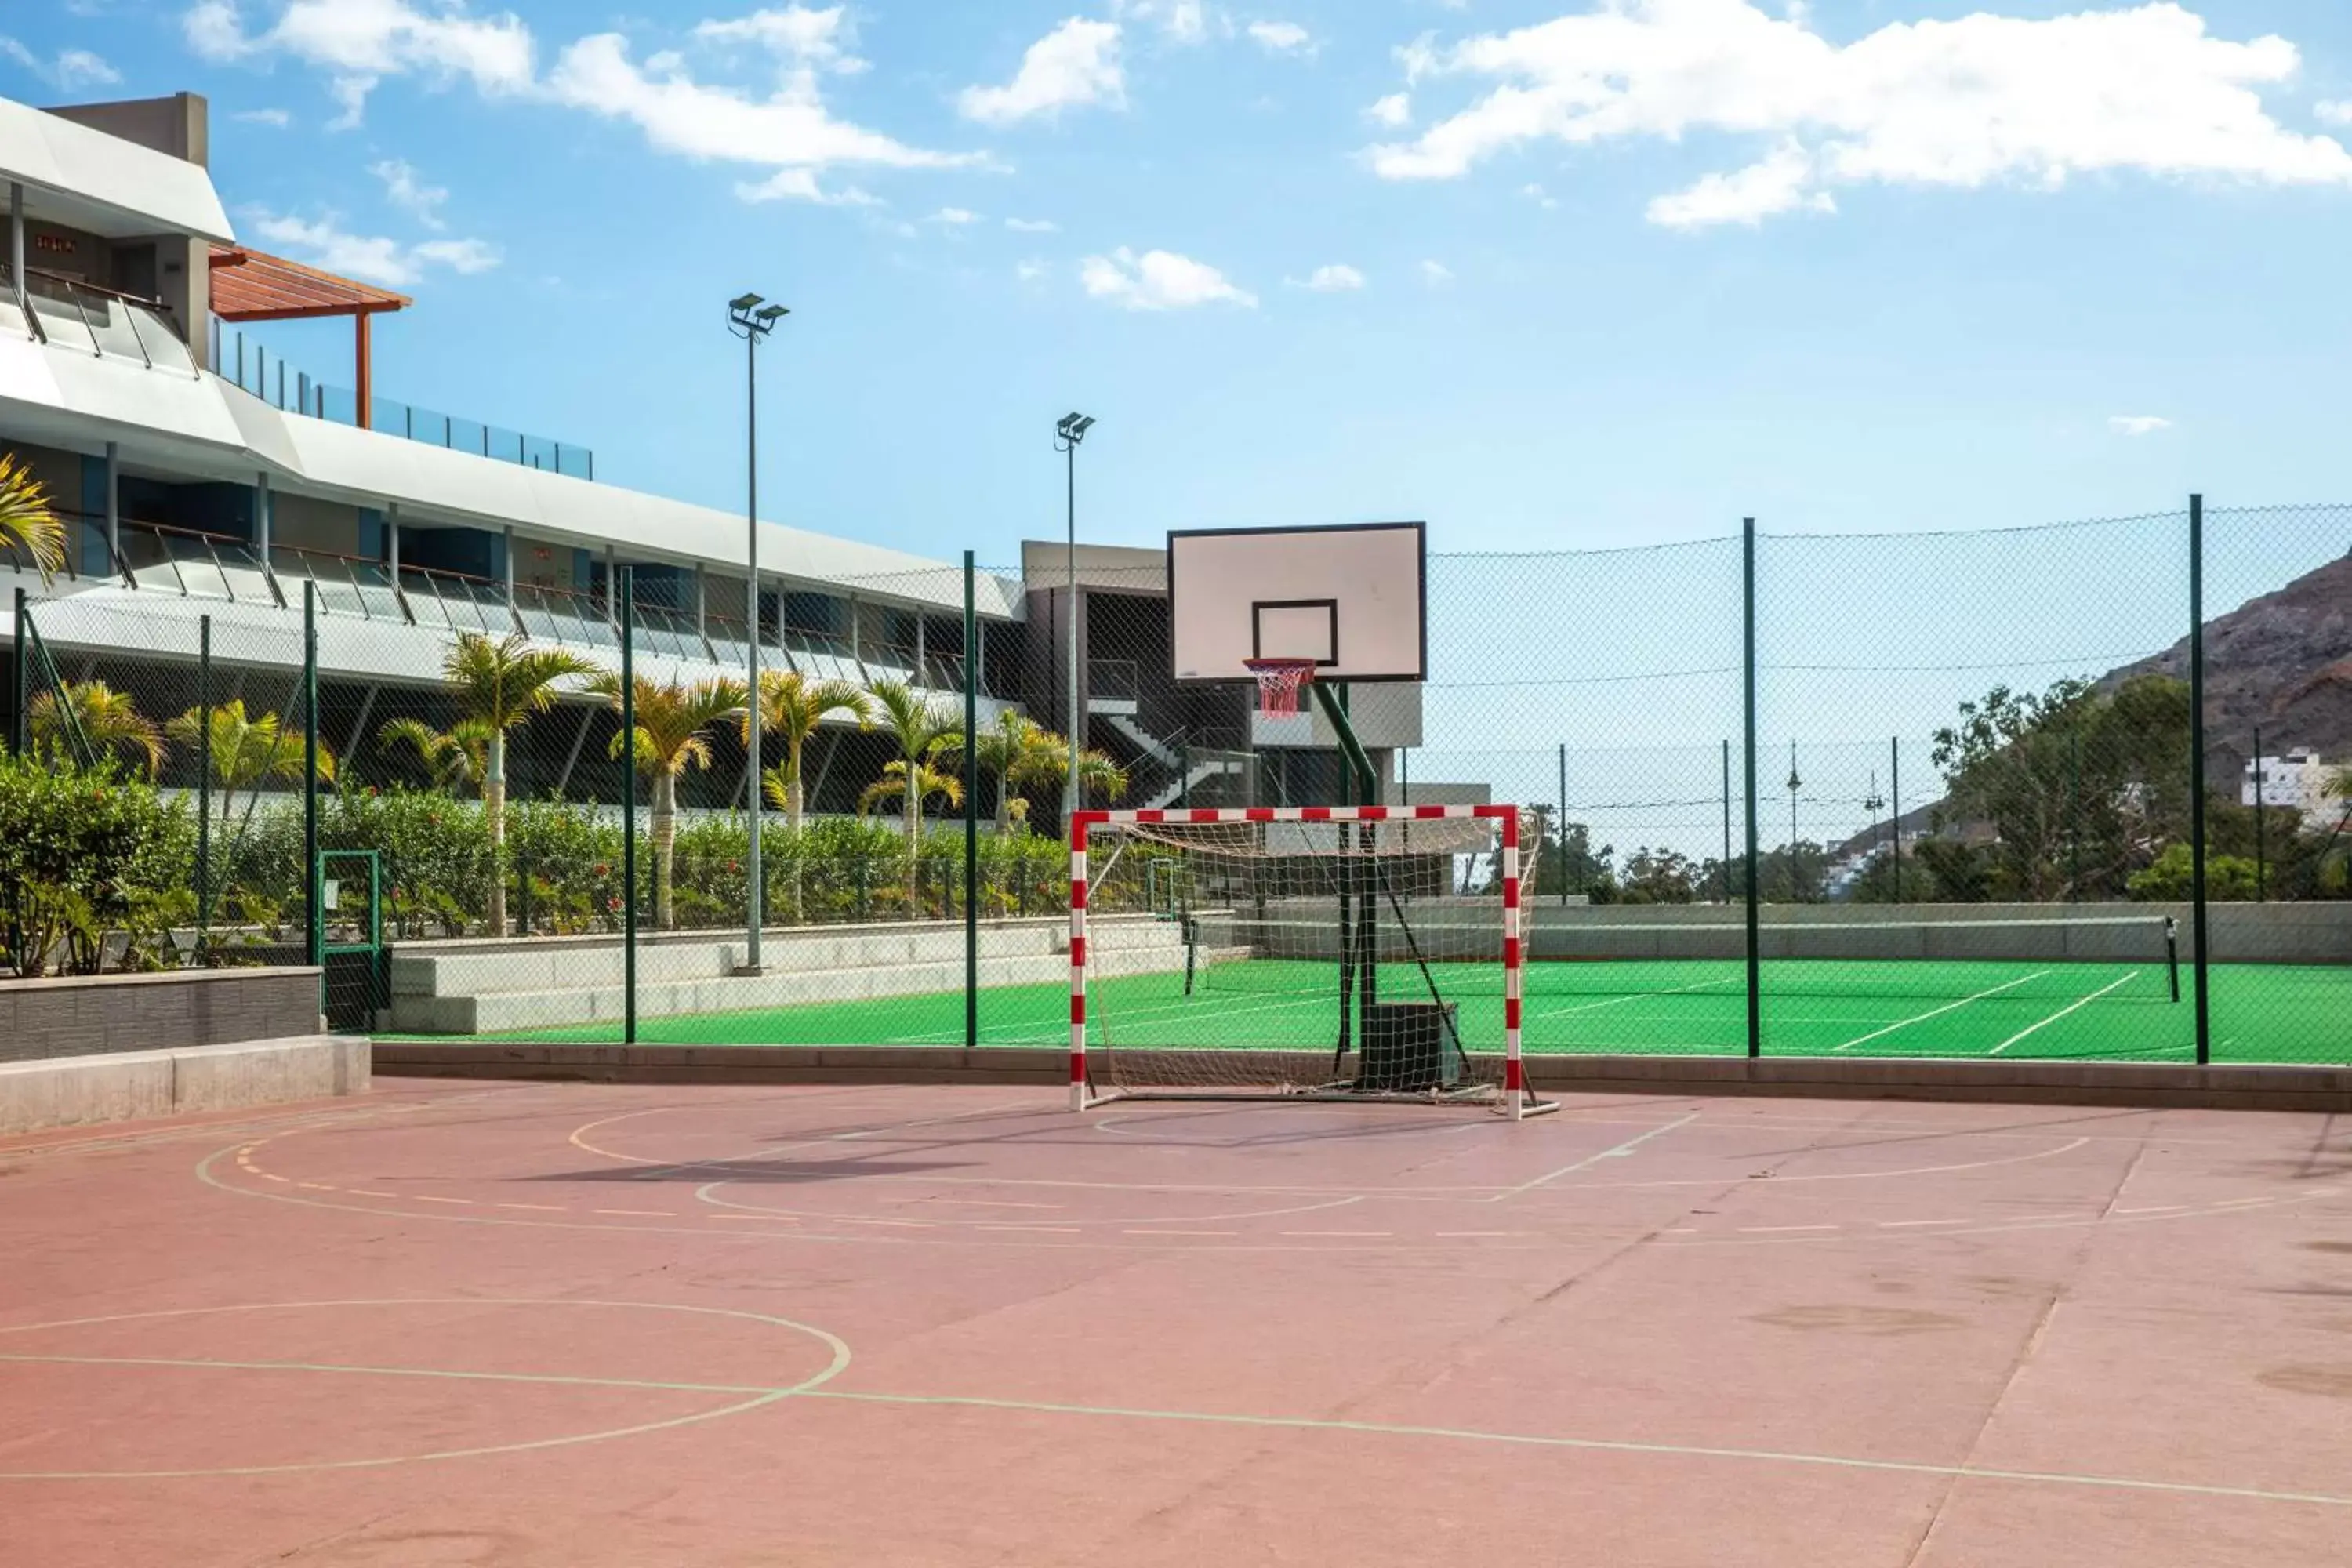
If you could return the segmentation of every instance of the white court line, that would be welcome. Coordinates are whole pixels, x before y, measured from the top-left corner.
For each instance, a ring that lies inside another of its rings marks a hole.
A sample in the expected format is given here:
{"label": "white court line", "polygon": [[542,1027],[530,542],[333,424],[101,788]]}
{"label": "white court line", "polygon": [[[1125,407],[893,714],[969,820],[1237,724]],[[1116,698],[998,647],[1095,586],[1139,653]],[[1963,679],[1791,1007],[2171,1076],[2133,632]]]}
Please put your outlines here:
{"label": "white court line", "polygon": [[1560,1177],[1587,1168],[1602,1160],[1626,1156],[1644,1142],[1698,1120],[1701,1113],[1694,1110],[1672,1121],[1660,1124],[1621,1143],[1518,1185],[1497,1193],[1486,1202],[1500,1202],[1524,1194]]}
{"label": "white court line", "polygon": [[2052,971],[2046,970],[2023,976],[1911,1017],[1904,1019],[1848,1041],[1834,1048],[1841,1052],[1910,1026],[1944,1014],[2049,974]]}
{"label": "white court line", "polygon": [[1990,1055],[1998,1055],[2012,1045],[2132,981],[2137,975],[2136,972],[2126,973],[2123,977],[2098,990],[2084,996],[2065,1007],[2030,1026],[1991,1048]]}
{"label": "white court line", "polygon": [[1549,1018],[1663,996],[1679,994],[1734,984],[1732,980],[1714,980],[1666,990],[1633,993],[1611,998],[1603,1001],[1547,1010],[1530,1015],[1533,1019]]}

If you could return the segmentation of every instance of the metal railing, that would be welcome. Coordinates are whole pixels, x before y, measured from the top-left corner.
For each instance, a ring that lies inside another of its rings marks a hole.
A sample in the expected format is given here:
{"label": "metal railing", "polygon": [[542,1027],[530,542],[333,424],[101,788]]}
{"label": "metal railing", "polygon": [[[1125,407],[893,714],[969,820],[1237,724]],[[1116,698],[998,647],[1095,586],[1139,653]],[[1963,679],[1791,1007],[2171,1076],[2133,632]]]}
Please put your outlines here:
{"label": "metal railing", "polygon": [[158,301],[91,284],[79,279],[27,267],[21,291],[11,279],[0,295],[0,309],[8,312],[5,323],[57,348],[71,350],[86,349],[95,357],[120,359],[194,378],[198,373],[185,341],[167,307]]}
{"label": "metal railing", "polygon": [[[383,397],[371,395],[367,427],[427,445],[593,481],[595,476],[594,453],[589,447],[507,429]],[[356,393],[311,377],[257,341],[249,344],[243,331],[226,329],[216,320],[213,322],[212,363],[219,376],[281,411],[353,426],[359,425]]]}

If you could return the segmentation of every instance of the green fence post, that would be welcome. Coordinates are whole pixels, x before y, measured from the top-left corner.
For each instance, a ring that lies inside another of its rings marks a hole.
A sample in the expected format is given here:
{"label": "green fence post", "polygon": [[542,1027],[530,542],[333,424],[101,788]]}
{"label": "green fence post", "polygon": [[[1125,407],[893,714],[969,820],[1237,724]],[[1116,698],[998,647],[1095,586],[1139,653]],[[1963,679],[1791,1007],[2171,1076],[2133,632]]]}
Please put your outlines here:
{"label": "green fence post", "polygon": [[964,775],[965,1039],[968,1048],[979,1046],[977,950],[978,930],[978,742],[977,685],[979,680],[974,553],[968,550],[963,553]]}
{"label": "green fence post", "polygon": [[2204,565],[2204,499],[2200,493],[2190,497],[2189,529],[2189,585],[2191,626],[2189,631],[2190,737],[2190,830],[2192,845],[2191,910],[2194,948],[2194,1019],[2196,1060],[2200,1066],[2210,1062],[2210,1044],[2206,793],[2202,773],[2206,747],[2203,578]]}
{"label": "green fence post", "polygon": [[1759,804],[1757,710],[1756,536],[1755,519],[1743,519],[1743,598],[1744,651],[1743,658],[1746,838],[1745,937],[1747,1013],[1747,1054],[1751,1059],[1761,1056],[1761,1044],[1758,820]]}
{"label": "green fence post", "polygon": [[304,585],[304,660],[302,675],[302,698],[304,709],[304,840],[306,865],[306,963],[321,970],[320,987],[321,1013],[324,1009],[324,877],[320,853],[318,773],[319,770],[317,582],[306,579]]}
{"label": "green fence post", "polygon": [[615,589],[620,602],[621,744],[624,762],[624,1045],[636,1044],[638,1028],[637,920],[635,814],[636,795],[635,734],[634,647],[634,590],[632,567],[620,567]]}
{"label": "green fence post", "polygon": [[212,617],[207,614],[200,616],[197,679],[197,704],[199,763],[196,888],[197,897],[196,922],[198,963],[205,963],[209,949],[209,918],[213,884],[211,869],[212,753],[211,685]]}

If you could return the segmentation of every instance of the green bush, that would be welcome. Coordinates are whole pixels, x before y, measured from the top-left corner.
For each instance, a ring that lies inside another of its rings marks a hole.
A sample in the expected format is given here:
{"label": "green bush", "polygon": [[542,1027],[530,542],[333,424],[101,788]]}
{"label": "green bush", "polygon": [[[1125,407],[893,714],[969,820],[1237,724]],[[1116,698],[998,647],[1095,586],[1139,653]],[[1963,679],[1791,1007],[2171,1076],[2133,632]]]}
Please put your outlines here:
{"label": "green bush", "polygon": [[185,872],[193,858],[194,824],[184,807],[163,800],[152,786],[110,762],[89,769],[27,758],[0,759],[0,887],[8,888],[20,942],[8,954],[9,964],[19,976],[38,976],[58,961],[69,973],[97,973],[103,968],[111,934],[124,934],[124,967],[155,967],[165,932],[194,911]]}
{"label": "green bush", "polygon": [[[2150,866],[2128,879],[2127,889],[2132,900],[2143,901],[2184,901],[2191,898],[2193,866],[2190,846],[2178,843],[2168,846]],[[2210,902],[2251,901],[2257,898],[2257,862],[2246,857],[2210,854],[2206,858],[2207,897]]]}

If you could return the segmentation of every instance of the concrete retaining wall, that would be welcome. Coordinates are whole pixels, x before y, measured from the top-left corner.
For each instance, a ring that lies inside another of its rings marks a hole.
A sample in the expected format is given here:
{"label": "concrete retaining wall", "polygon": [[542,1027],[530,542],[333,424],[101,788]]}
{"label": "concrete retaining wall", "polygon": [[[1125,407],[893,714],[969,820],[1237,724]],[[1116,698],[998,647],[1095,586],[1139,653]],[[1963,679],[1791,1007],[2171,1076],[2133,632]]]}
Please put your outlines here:
{"label": "concrete retaining wall", "polygon": [[54,1128],[249,1108],[364,1093],[371,1085],[371,1047],[363,1038],[314,1036],[202,1047],[0,1063],[0,1135]]}
{"label": "concrete retaining wall", "polygon": [[141,1051],[168,1050],[232,1042],[309,1037],[322,1032],[319,969],[299,967],[177,971],[160,973],[60,978],[0,983],[0,1063]]}

